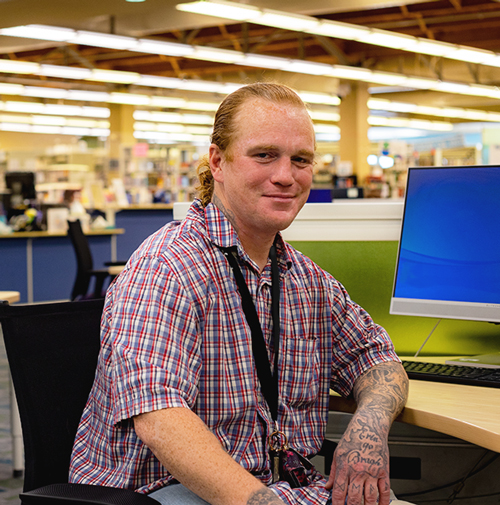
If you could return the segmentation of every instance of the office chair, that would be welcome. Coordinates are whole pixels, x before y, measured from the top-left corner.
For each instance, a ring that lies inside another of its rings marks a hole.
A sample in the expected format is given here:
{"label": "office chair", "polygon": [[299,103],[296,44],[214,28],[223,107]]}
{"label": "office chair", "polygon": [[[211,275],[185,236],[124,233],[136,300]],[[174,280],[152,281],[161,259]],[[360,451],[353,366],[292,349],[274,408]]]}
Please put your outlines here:
{"label": "office chair", "polygon": [[[73,221],[68,221],[68,231],[75,253],[77,261],[77,272],[71,295],[71,300],[102,298],[104,295],[103,289],[106,280],[111,281],[115,276],[109,273],[108,269],[94,269],[92,254],[87,238],[83,232],[80,220],[77,219]],[[95,280],[94,288],[92,293],[88,293],[90,282],[93,277]],[[106,262],[105,266],[118,265],[125,265],[126,262]]]}
{"label": "office chair", "polygon": [[77,428],[93,382],[100,344],[100,321],[104,300],[19,305],[0,304],[0,320],[21,420],[25,453],[25,475],[23,491],[20,496],[22,505],[65,504],[86,504],[143,505],[158,503],[153,499],[130,490],[68,483],[68,473],[72,448]]}

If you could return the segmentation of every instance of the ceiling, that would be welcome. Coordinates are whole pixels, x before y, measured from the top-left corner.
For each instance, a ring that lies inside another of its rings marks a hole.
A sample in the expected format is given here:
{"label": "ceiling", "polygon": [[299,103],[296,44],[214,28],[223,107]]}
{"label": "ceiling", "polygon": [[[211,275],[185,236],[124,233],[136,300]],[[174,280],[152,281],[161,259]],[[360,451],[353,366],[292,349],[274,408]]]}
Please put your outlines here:
{"label": "ceiling", "polygon": [[[139,37],[145,37],[254,53],[396,72],[414,76],[438,78],[444,80],[500,86],[500,68],[465,63],[345,40],[318,36],[263,26],[180,12],[175,9],[176,0],[147,0],[142,3],[129,3],[124,0],[0,0],[0,28],[25,24],[42,24]],[[416,36],[500,52],[500,3],[493,0],[438,0],[430,1],[408,0],[249,0],[252,5],[383,29]],[[334,78],[315,77],[198,60],[63,44],[0,36],[0,58],[73,66],[131,71],[151,75],[235,82],[247,82],[257,79],[277,79],[288,83],[298,89],[345,94],[352,83],[339,81]],[[438,106],[451,106],[500,111],[500,100],[428,91],[412,91],[380,86],[371,90],[379,97]],[[0,82],[15,82],[40,86],[64,86],[66,81],[32,76],[0,74]],[[79,86],[109,89],[110,85],[83,83]]]}

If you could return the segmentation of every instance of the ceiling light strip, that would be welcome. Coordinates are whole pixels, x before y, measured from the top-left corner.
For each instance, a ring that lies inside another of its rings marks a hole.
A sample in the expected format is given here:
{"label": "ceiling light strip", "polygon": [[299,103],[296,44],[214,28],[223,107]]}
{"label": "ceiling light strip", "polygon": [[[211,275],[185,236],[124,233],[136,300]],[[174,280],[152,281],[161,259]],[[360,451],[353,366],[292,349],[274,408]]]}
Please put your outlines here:
{"label": "ceiling light strip", "polygon": [[472,63],[476,63],[496,67],[500,67],[500,54],[490,51],[472,47],[432,40],[389,31],[342,22],[323,19],[264,8],[260,9],[256,7],[222,0],[200,0],[193,2],[178,4],[176,8],[182,11],[235,20],[255,23],[290,30],[362,42],[368,44],[398,49],[419,54],[425,54]]}
{"label": "ceiling light strip", "polygon": [[[93,32],[85,32],[88,43],[90,33],[96,36],[94,43],[100,47],[109,47],[116,49],[119,45],[114,39],[122,41],[138,40],[137,48],[143,47],[138,42],[163,44],[163,53],[156,47],[153,53],[174,56],[182,49],[184,57],[214,61],[225,61],[241,65],[332,77],[342,79],[349,79],[378,84],[387,84],[403,86],[419,89],[430,89],[443,92],[456,93],[474,96],[484,96],[500,98],[500,90],[496,87],[449,82],[431,79],[412,77],[397,73],[373,71],[368,69],[339,65],[331,65],[309,61],[289,59],[200,46],[193,46],[171,42],[158,42],[145,39],[136,39]],[[228,93],[241,85],[235,84],[205,83],[166,77],[143,75],[133,72],[128,72],[98,69],[92,69],[84,80],[96,81],[191,90],[198,90],[204,83],[206,92]],[[60,41],[63,36],[59,30],[69,30],[73,35],[64,32],[65,41],[70,42],[81,32],[73,30],[56,28],[55,36],[53,33],[54,27],[42,25],[27,25],[0,30],[0,35],[19,36],[37,38]],[[33,74],[50,76],[64,69],[68,72],[67,78],[82,78],[70,75],[70,69],[74,67],[63,67],[11,60],[0,60],[0,72]],[[121,47],[125,49],[133,45],[124,43]],[[450,44],[437,42],[439,47]],[[436,42],[425,40],[427,44]],[[392,31],[386,34],[395,35]],[[475,48],[469,48],[472,52]]]}

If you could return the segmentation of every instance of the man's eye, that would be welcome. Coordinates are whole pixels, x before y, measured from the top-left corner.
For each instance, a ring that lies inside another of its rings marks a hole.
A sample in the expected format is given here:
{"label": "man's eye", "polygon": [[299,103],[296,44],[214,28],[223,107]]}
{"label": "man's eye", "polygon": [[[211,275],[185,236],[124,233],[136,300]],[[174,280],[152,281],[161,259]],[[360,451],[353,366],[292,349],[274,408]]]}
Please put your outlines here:
{"label": "man's eye", "polygon": [[311,160],[304,158],[300,157],[296,157],[292,159],[293,162],[299,165],[306,166],[304,165],[308,165],[312,163]]}

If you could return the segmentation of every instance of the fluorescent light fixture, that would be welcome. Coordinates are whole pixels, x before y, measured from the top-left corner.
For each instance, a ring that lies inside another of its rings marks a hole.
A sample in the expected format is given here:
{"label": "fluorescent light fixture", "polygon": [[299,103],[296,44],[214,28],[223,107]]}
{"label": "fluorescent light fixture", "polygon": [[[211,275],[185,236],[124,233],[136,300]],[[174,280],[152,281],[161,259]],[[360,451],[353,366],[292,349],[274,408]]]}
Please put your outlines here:
{"label": "fluorescent light fixture", "polygon": [[31,24],[32,25],[19,26],[8,28],[0,29],[0,35],[4,35],[27,38],[45,40],[59,41],[61,42],[69,40],[75,36],[75,31],[71,29],[51,26]]}
{"label": "fluorescent light fixture", "polygon": [[385,30],[376,29],[372,29],[367,33],[355,39],[359,41],[370,44],[386,47],[410,51],[415,49],[418,43],[417,39],[414,37],[409,35],[396,33]]}
{"label": "fluorescent light fixture", "polygon": [[96,32],[84,31],[77,31],[75,37],[71,38],[71,43],[90,46],[101,47],[120,50],[134,50],[138,45],[138,41],[136,38]]}
{"label": "fluorescent light fixture", "polygon": [[318,19],[313,17],[294,14],[268,9],[262,9],[262,15],[254,21],[260,24],[296,31],[306,31],[311,32],[321,23]]}
{"label": "fluorescent light fixture", "polygon": [[36,97],[58,99],[63,99],[67,97],[67,90],[60,88],[41,87],[37,87],[25,86],[24,89],[23,95],[26,96]]}
{"label": "fluorescent light fixture", "polygon": [[190,124],[199,124],[212,125],[214,120],[213,116],[206,115],[200,114],[182,114],[183,123],[184,122]]}
{"label": "fluorescent light fixture", "polygon": [[40,68],[39,64],[33,62],[21,61],[14,60],[0,59],[0,72],[10,73],[29,74],[34,74],[38,72]]}
{"label": "fluorescent light fixture", "polygon": [[82,106],[81,110],[79,115],[85,117],[109,118],[110,116],[110,112],[109,108],[105,107]]}
{"label": "fluorescent light fixture", "polygon": [[243,65],[281,70],[286,70],[286,67],[290,65],[289,60],[282,58],[270,56],[248,53],[246,53],[244,60],[240,63]]}
{"label": "fluorescent light fixture", "polygon": [[473,48],[465,46],[459,46],[454,54],[454,58],[462,61],[479,64],[484,63],[495,65],[500,59],[497,54],[491,51],[480,49]]}
{"label": "fluorescent light fixture", "polygon": [[368,120],[369,126],[384,126],[402,128],[408,128],[429,130],[436,131],[449,131],[453,130],[453,125],[448,122],[428,121],[403,118],[391,118],[376,116],[369,116]]}
{"label": "fluorescent light fixture", "polygon": [[471,90],[469,85],[460,83],[448,82],[439,82],[431,88],[438,91],[443,91],[451,93],[465,94],[467,95],[471,94]]}
{"label": "fluorescent light fixture", "polygon": [[182,81],[182,79],[176,78],[165,77],[149,75],[140,75],[140,79],[134,83],[137,85],[151,87],[163,88],[170,89],[177,89]]}
{"label": "fluorescent light fixture", "polygon": [[177,87],[178,89],[194,91],[199,91],[213,93],[223,93],[225,89],[225,85],[222,83],[208,81],[194,80],[181,80]]}
{"label": "fluorescent light fixture", "polygon": [[340,133],[340,129],[339,127],[334,125],[320,124],[313,124],[315,133]]}
{"label": "fluorescent light fixture", "polygon": [[155,96],[151,96],[150,106],[153,106],[167,108],[183,108],[187,102],[185,99],[179,98],[169,97]]}
{"label": "fluorescent light fixture", "polygon": [[194,52],[193,46],[186,44],[165,41],[159,41],[147,39],[140,39],[134,50],[138,52],[166,55],[169,56],[180,56],[178,57],[186,56]]}
{"label": "fluorescent light fixture", "polygon": [[220,104],[215,102],[207,102],[189,101],[185,101],[185,105],[181,108],[189,110],[207,111],[214,112],[218,109]]}
{"label": "fluorescent light fixture", "polygon": [[196,59],[226,63],[230,64],[239,63],[245,58],[244,53],[228,50],[221,49],[202,46],[195,46],[195,51],[189,56]]}
{"label": "fluorescent light fixture", "polygon": [[322,20],[319,25],[309,32],[310,33],[349,40],[356,40],[364,37],[370,33],[370,29],[366,27],[345,23],[326,20]]}
{"label": "fluorescent light fixture", "polygon": [[309,112],[310,117],[314,120],[319,121],[323,121],[338,122],[340,119],[340,114],[336,112],[317,111],[311,110]]}
{"label": "fluorescent light fixture", "polygon": [[114,70],[98,69],[93,69],[91,76],[87,79],[89,80],[114,83],[129,84],[133,83],[139,80],[140,74],[133,72],[118,71]]}
{"label": "fluorescent light fixture", "polygon": [[87,119],[71,118],[66,119],[66,126],[76,127],[97,128],[110,128],[110,124],[109,121],[103,121]]}
{"label": "fluorescent light fixture", "polygon": [[408,77],[405,81],[405,87],[411,88],[422,89],[431,89],[432,87],[437,81],[432,79],[426,78],[412,77]]}
{"label": "fluorescent light fixture", "polygon": [[7,101],[4,106],[4,110],[11,112],[32,113],[43,113],[45,109],[44,108],[44,104],[40,103],[26,102]]}
{"label": "fluorescent light fixture", "polygon": [[34,133],[55,134],[61,133],[61,127],[57,126],[37,125],[33,125],[31,131]]}
{"label": "fluorescent light fixture", "polygon": [[40,125],[57,126],[62,126],[66,125],[66,121],[65,117],[57,116],[34,115],[30,118],[32,119],[32,124]]}
{"label": "fluorescent light fixture", "polygon": [[[239,4],[231,2],[219,1],[202,1],[178,4],[176,5],[176,9],[181,11],[226,18],[227,19],[242,21],[246,21],[253,20],[261,16],[261,10],[250,5]],[[223,11],[223,15],[219,15],[221,11]]]}
{"label": "fluorescent light fixture", "polygon": [[0,110],[7,110],[12,112],[16,112],[36,114],[71,116],[79,116],[88,117],[107,118],[110,116],[110,112],[108,108],[100,107],[83,107],[70,105],[56,104],[45,104],[29,102],[22,102],[10,101],[8,102],[0,102]]}
{"label": "fluorescent light fixture", "polygon": [[299,96],[304,102],[318,104],[339,105],[341,101],[337,95],[331,95],[323,93],[305,92],[298,92]]}
{"label": "fluorescent light fixture", "polygon": [[290,60],[288,65],[282,69],[291,72],[303,73],[311,75],[324,75],[329,73],[331,69],[331,65],[313,62],[309,61],[297,60]]}
{"label": "fluorescent light fixture", "polygon": [[371,98],[367,101],[369,109],[378,110],[382,110],[407,113],[414,112],[417,107],[416,104],[397,102],[393,102],[389,100],[383,99],[377,99]]}
{"label": "fluorescent light fixture", "polygon": [[10,123],[2,123],[4,122],[0,123],[0,130],[4,131],[19,132],[30,132],[31,130],[31,125],[26,124]]}
{"label": "fluorescent light fixture", "polygon": [[371,76],[372,72],[370,69],[361,68],[337,65],[333,65],[328,75],[339,78],[344,79],[348,79],[368,81]]}
{"label": "fluorescent light fixture", "polygon": [[41,64],[40,67],[39,75],[43,75],[52,77],[56,77],[70,79],[88,79],[91,75],[92,71],[87,68],[83,68],[63,66],[55,65]]}
{"label": "fluorescent light fixture", "polygon": [[4,114],[0,114],[0,122],[5,123],[15,123],[28,124],[32,124],[32,117],[30,116],[20,116]]}
{"label": "fluorescent light fixture", "polygon": [[110,93],[108,101],[112,103],[134,105],[150,105],[151,99],[148,95],[144,95],[128,93],[114,92]]}
{"label": "fluorescent light fixture", "polygon": [[68,90],[68,95],[67,99],[72,100],[80,101],[103,102],[107,102],[109,98],[109,93],[103,92],[99,92],[84,90]]}
{"label": "fluorescent light fixture", "polygon": [[182,122],[182,115],[177,113],[159,112],[155,112],[139,110],[133,111],[133,119],[140,121],[163,122],[169,122],[178,123]]}
{"label": "fluorescent light fixture", "polygon": [[0,95],[4,94],[7,95],[19,95],[23,94],[24,90],[24,85],[5,83],[0,83]]}
{"label": "fluorescent light fixture", "polygon": [[452,44],[444,42],[421,38],[417,38],[417,45],[415,51],[419,53],[426,54],[434,56],[439,56],[444,57],[453,58],[453,53],[457,51],[458,47]]}
{"label": "fluorescent light fixture", "polygon": [[371,71],[371,74],[370,78],[371,82],[396,86],[404,86],[407,79],[405,75],[379,71]]}

